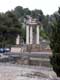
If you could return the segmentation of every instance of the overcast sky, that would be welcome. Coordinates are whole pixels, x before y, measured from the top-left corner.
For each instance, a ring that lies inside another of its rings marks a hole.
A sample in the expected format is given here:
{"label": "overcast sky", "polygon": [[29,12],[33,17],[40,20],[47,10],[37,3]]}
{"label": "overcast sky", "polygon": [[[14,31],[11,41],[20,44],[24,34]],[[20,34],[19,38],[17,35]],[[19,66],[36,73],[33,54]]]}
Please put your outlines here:
{"label": "overcast sky", "polygon": [[51,14],[56,11],[57,11],[59,6],[60,6],[60,0],[0,0],[0,12],[5,12],[9,10],[13,9],[17,6],[23,6],[25,8],[29,8],[30,10],[35,9],[41,9],[45,15],[47,14]]}

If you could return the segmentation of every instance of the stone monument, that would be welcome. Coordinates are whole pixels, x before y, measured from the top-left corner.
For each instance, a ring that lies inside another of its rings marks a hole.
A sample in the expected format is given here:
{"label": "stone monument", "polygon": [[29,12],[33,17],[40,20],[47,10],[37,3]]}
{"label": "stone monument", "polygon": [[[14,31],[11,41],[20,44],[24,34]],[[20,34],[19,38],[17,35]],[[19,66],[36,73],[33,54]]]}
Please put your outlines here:
{"label": "stone monument", "polygon": [[[40,29],[39,31],[40,26],[40,22],[36,19],[32,19],[32,17],[29,17],[27,21],[26,22],[26,45],[27,45],[30,50],[31,48],[31,51],[35,51],[39,51],[40,47],[40,39],[39,41],[40,35],[39,36],[40,32]],[[33,50],[33,49],[34,49],[35,50]]]}

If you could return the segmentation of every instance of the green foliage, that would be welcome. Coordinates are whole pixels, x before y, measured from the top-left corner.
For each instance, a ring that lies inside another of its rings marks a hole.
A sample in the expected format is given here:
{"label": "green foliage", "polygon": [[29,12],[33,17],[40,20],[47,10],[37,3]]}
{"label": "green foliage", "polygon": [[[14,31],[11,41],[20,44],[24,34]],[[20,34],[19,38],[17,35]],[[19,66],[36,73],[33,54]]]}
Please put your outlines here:
{"label": "green foliage", "polygon": [[[32,16],[34,18],[39,18],[41,21],[44,17],[42,10],[34,9],[36,10],[29,10],[28,8],[24,8],[20,6],[17,6],[14,10],[14,12],[18,18],[24,19],[25,16],[28,15]],[[22,19],[22,21],[23,21],[23,20]]]}
{"label": "green foliage", "polygon": [[53,24],[52,29],[52,34],[50,38],[50,44],[53,54],[53,56],[51,58],[51,63],[55,72],[57,73],[57,76],[60,76],[60,15],[58,12],[59,15],[55,14],[57,15],[55,15],[56,23]]}
{"label": "green foliage", "polygon": [[45,39],[49,38],[47,36],[47,34],[44,30],[40,30],[40,36],[41,36]]}
{"label": "green foliage", "polygon": [[24,14],[24,12],[23,7],[19,6],[17,6],[14,11],[18,18],[23,16]]}
{"label": "green foliage", "polygon": [[21,34],[21,25],[19,21],[18,20],[18,19],[15,14],[9,11],[4,14],[0,14],[0,47],[3,47],[7,45],[7,44],[12,45],[10,44],[15,44],[15,41],[17,34]]}

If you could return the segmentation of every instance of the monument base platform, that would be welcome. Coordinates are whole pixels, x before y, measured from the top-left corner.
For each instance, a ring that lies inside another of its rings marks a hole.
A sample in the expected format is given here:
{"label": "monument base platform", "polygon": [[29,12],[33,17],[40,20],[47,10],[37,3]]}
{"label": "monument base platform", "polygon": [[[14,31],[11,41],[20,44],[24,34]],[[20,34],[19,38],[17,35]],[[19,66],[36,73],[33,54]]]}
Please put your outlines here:
{"label": "monument base platform", "polygon": [[39,45],[41,44],[37,45],[39,44],[30,44],[26,46],[26,52],[42,52],[42,51],[44,52],[49,51],[47,52],[51,52],[51,49],[49,48],[43,48]]}
{"label": "monument base platform", "polygon": [[30,52],[40,52],[40,45],[34,44],[30,44],[28,45],[27,46],[27,51]]}

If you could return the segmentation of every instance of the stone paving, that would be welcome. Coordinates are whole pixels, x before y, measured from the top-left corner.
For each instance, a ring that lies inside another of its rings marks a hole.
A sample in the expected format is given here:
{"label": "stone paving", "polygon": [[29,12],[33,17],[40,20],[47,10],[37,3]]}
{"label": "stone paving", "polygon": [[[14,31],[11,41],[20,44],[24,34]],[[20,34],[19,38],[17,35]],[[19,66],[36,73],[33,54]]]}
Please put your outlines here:
{"label": "stone paving", "polygon": [[32,66],[30,67],[31,66],[20,65],[16,65],[4,64],[0,64],[0,80],[56,80],[52,78],[56,78],[56,76],[52,70],[51,69],[47,69],[47,67],[45,71],[45,68],[41,67],[39,67],[41,68]]}

